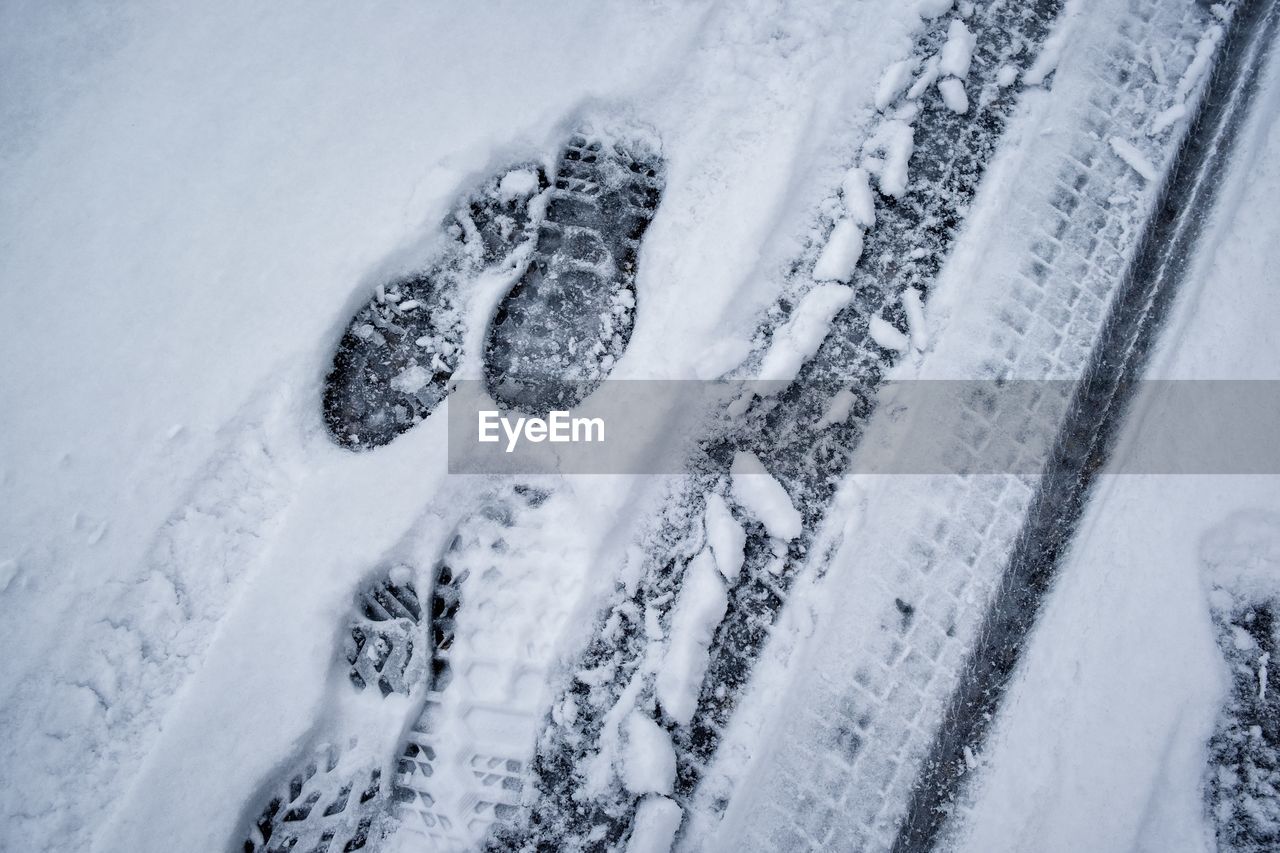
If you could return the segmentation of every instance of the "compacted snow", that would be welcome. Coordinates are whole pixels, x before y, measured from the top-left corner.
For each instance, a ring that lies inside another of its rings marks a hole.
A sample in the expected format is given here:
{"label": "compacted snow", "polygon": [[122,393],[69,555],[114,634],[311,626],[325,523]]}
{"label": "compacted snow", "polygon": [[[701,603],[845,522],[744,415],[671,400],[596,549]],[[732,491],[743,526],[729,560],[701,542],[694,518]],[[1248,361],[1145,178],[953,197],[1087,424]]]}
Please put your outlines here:
{"label": "compacted snow", "polygon": [[[1267,537],[1233,543],[1235,567],[1218,568],[1224,538],[1247,531],[1241,520],[1260,518],[1275,542],[1280,535],[1280,478],[1273,475],[1115,474],[1102,477],[993,740],[979,760],[979,791],[956,848],[968,851],[1215,851],[1203,790],[1208,771],[1206,746],[1227,693],[1226,666],[1214,638],[1209,596],[1218,571],[1237,572],[1251,559],[1270,561]],[[1274,321],[1280,302],[1273,271],[1280,262],[1273,202],[1280,185],[1280,65],[1275,64],[1228,181],[1224,197],[1148,376],[1154,379],[1280,379],[1280,336]],[[1117,455],[1116,467],[1141,466],[1144,446],[1161,446],[1160,431],[1178,428],[1143,417],[1140,401]]]}

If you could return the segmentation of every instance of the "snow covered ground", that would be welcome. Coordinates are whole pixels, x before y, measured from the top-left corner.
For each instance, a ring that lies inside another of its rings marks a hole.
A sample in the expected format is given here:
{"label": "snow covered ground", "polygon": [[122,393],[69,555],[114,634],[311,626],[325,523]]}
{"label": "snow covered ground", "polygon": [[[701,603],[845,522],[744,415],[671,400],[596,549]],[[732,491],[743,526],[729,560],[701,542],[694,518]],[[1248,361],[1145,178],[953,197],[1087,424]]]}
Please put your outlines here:
{"label": "snow covered ground", "polygon": [[[968,851],[1202,851],[1216,849],[1204,807],[1205,747],[1225,698],[1227,677],[1210,619],[1206,562],[1216,558],[1222,535],[1241,536],[1240,520],[1258,513],[1274,544],[1280,536],[1280,479],[1272,475],[1108,475],[1102,477],[990,746],[979,760],[979,789],[955,848]],[[1273,319],[1280,306],[1275,269],[1280,260],[1274,200],[1280,189],[1280,63],[1273,59],[1269,82],[1228,179],[1226,192],[1148,375],[1151,379],[1280,379],[1280,334]],[[1124,453],[1136,460],[1166,425],[1144,417],[1140,407],[1130,420],[1115,465],[1123,468]],[[1264,536],[1245,548],[1275,578]]]}
{"label": "snow covered ground", "polygon": [[[449,665],[471,694],[432,696],[446,722],[437,782],[447,787],[475,766],[456,742],[487,739],[502,759],[527,763],[544,716],[572,720],[552,686],[588,640],[615,585],[634,593],[640,570],[635,537],[674,489],[666,477],[533,477],[522,483],[447,474],[446,407],[386,448],[355,455],[329,441],[318,404],[335,343],[375,285],[420,263],[457,198],[513,162],[548,162],[582,120],[617,116],[660,137],[667,187],[640,254],[635,331],[613,379],[715,377],[741,363],[787,285],[778,272],[813,245],[815,208],[835,224],[807,291],[759,363],[765,377],[793,379],[853,292],[847,284],[875,222],[873,195],[901,196],[913,143],[908,113],[880,120],[877,111],[934,86],[949,112],[968,115],[983,94],[970,85],[972,3],[780,0],[459,5],[228,2],[208,11],[143,1],[113,6],[23,1],[0,8],[0,472],[0,613],[8,645],[0,669],[0,850],[237,850],[265,798],[320,743],[359,738],[361,755],[388,756],[410,726],[415,697],[355,695],[336,660],[360,586],[393,565],[427,590],[439,555],[455,552],[465,617]],[[957,840],[966,849],[1206,850],[1201,784],[1204,750],[1225,687],[1200,573],[1204,535],[1244,508],[1280,512],[1275,478],[1104,477],[988,749]],[[1152,373],[1171,378],[1278,378],[1275,197],[1280,193],[1280,89],[1274,71],[1204,252]],[[663,644],[655,690],[669,720],[689,723],[714,633],[742,567],[745,533],[719,493],[705,509],[706,547],[692,557],[665,636],[655,611],[644,615]],[[631,844],[663,851],[682,816],[670,800],[676,770],[666,729],[619,702],[598,778],[641,798]],[[739,452],[727,493],[783,552],[805,523],[778,479],[755,475],[761,460]],[[935,332],[924,320],[960,310],[952,304],[922,307],[920,290],[903,293],[906,332],[876,315],[867,334],[914,366]],[[511,279],[494,274],[475,283],[471,323],[479,331]],[[938,57],[906,59],[924,22],[953,13]],[[840,495],[826,536],[845,537],[865,509],[854,492]],[[1132,142],[1116,139],[1113,152],[1147,181],[1158,170]],[[1022,83],[1038,86],[1051,72],[1061,45],[1052,40]],[[813,631],[804,607],[785,615],[783,644]],[[823,418],[843,422],[854,400],[838,395]],[[473,709],[513,711],[490,731]],[[996,171],[993,204],[1014,185]],[[424,844],[406,831],[395,839],[404,850]]]}

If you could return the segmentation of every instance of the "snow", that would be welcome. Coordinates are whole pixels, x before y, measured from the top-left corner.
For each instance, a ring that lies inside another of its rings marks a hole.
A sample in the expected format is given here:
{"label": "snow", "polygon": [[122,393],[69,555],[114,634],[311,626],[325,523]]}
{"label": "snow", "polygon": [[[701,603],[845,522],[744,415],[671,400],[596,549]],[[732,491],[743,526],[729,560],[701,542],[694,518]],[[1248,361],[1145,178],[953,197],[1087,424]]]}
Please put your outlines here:
{"label": "snow", "polygon": [[1005,88],[1011,86],[1017,81],[1018,73],[1018,67],[1011,65],[1004,65],[998,70],[996,79],[998,87]]}
{"label": "snow", "polygon": [[732,495],[736,502],[744,508],[750,516],[762,523],[770,536],[786,541],[799,537],[802,527],[802,519],[800,513],[793,505],[783,486],[767,471],[756,455],[740,451],[735,454],[731,469]]}
{"label": "snow", "polygon": [[538,177],[532,170],[514,170],[504,175],[499,184],[499,195],[505,203],[520,198],[526,198],[538,190]]}
{"label": "snow", "polygon": [[863,161],[863,167],[876,176],[880,193],[898,199],[906,190],[910,157],[914,149],[914,134],[912,126],[902,120],[885,121],[864,147],[864,155],[869,154]]}
{"label": "snow", "polygon": [[960,80],[949,77],[939,82],[938,87],[945,106],[954,113],[961,114],[967,113],[969,108],[969,101],[963,84]]}
{"label": "snow", "polygon": [[906,91],[919,64],[919,60],[913,58],[892,63],[884,72],[877,87],[874,100],[877,109],[883,112]]}
{"label": "snow", "polygon": [[817,425],[819,429],[835,424],[842,423],[847,419],[856,398],[852,390],[845,388],[838,392],[832,399]]}
{"label": "snow", "polygon": [[[902,61],[916,18],[945,15],[954,4],[624,4],[565,3],[533,10],[430,6],[368,10],[325,0],[315,4],[227,2],[213,12],[163,4],[11,4],[5,11],[0,137],[0,272],[3,309],[4,373],[0,609],[10,642],[0,683],[0,761],[11,781],[0,794],[0,848],[164,851],[218,846],[311,736],[347,735],[346,684],[332,657],[356,584],[375,567],[395,564],[393,580],[432,565],[484,484],[447,476],[443,419],[435,416],[388,448],[354,457],[323,438],[317,411],[320,383],[345,321],[374,288],[402,311],[422,310],[381,285],[430,256],[439,224],[462,192],[514,163],[545,162],[584,112],[603,103],[659,130],[671,158],[667,196],[641,250],[637,331],[614,376],[632,378],[725,373],[747,356],[759,316],[779,296],[775,270],[807,235],[815,200],[831,193],[871,120],[866,103],[921,97],[943,72],[941,58]],[[1140,568],[1131,580],[1095,567],[1096,599],[1116,619],[1148,619],[1115,686],[1124,700],[1099,709],[1058,703],[1099,719],[1064,725],[1041,768],[1070,760],[1069,793],[1107,776],[1106,746],[1147,763],[1157,752],[1140,721],[1182,745],[1195,739],[1196,691],[1186,688],[1189,736],[1141,704],[1142,692],[1210,671],[1192,649],[1190,674],[1144,669],[1152,636],[1167,649],[1192,648],[1174,626],[1204,627],[1159,581],[1168,565],[1184,593],[1188,570],[1177,555],[1158,567],[1137,545],[1113,565]],[[638,517],[656,486],[605,479],[556,483],[566,503],[502,588],[537,613],[473,618],[468,627],[500,649],[527,640],[553,659],[592,625],[597,565],[635,565],[609,550],[617,519]],[[688,570],[703,586],[672,614],[669,700],[687,706],[724,582],[739,576],[742,528],[722,496],[710,495],[705,520],[708,547]],[[670,740],[646,708],[614,719],[616,752],[603,753],[598,784],[620,770],[639,790],[670,790]],[[890,115],[866,164],[843,178],[844,221],[865,230],[875,224],[869,177],[889,197],[905,191],[913,129]],[[764,359],[768,369],[792,378],[850,292],[823,284],[801,298]],[[1104,796],[1037,800],[1044,808],[1003,813],[1032,826],[1085,834],[1093,816],[1131,821],[1154,774],[1126,773],[1110,787],[1128,807],[1110,815]],[[782,486],[753,458],[735,460],[730,500],[782,541],[799,533],[799,515]],[[1234,317],[1231,298],[1205,298],[1202,322],[1218,323],[1205,354],[1271,334],[1272,310]],[[630,846],[665,850],[682,814],[669,798],[645,795]],[[1058,682],[1092,678],[1107,644],[1077,644],[1068,630]],[[357,727],[362,740],[393,739],[405,721],[393,706]],[[903,294],[911,347],[923,350],[929,338],[913,290]],[[502,177],[504,198],[536,192],[534,173],[522,167]],[[1237,495],[1215,485],[1222,504],[1265,504],[1271,493],[1250,484]],[[464,310],[474,319],[511,283],[494,277]],[[1115,705],[1138,712],[1115,737],[1100,722]],[[1242,274],[1259,296],[1276,259]],[[825,416],[842,419],[855,398],[847,389],[834,398]],[[1168,614],[1149,614],[1139,588],[1172,605]],[[421,366],[396,380],[419,391],[430,378]],[[1256,227],[1239,256],[1264,255]],[[1125,528],[1141,532],[1150,520],[1134,511]],[[1258,345],[1241,363],[1271,364]],[[496,690],[477,669],[476,691]]]}
{"label": "snow", "polygon": [[1186,104],[1178,103],[1159,113],[1153,118],[1150,133],[1153,135],[1158,135],[1187,116]]}
{"label": "snow", "polygon": [[[1208,596],[1215,582],[1272,587],[1280,538],[1280,479],[1272,475],[1104,475],[1098,484],[983,756],[987,768],[956,850],[989,853],[1016,850],[1193,853],[1217,848],[1204,819],[1205,748],[1227,688],[1225,665],[1215,641]],[[1280,309],[1280,297],[1268,272],[1280,264],[1280,249],[1272,201],[1280,188],[1280,65],[1273,58],[1269,80],[1224,181],[1223,194],[1147,372],[1150,379],[1280,379],[1280,339],[1273,318]],[[1144,415],[1140,399],[1123,432],[1116,458],[1139,454],[1169,426]]]}
{"label": "snow", "polygon": [[869,333],[876,344],[886,349],[904,352],[910,347],[910,339],[890,323],[881,317],[877,316],[871,318],[869,325]]}
{"label": "snow", "polygon": [[976,44],[976,36],[971,33],[963,21],[957,19],[952,21],[949,27],[947,40],[940,53],[939,73],[944,76],[951,76],[962,79],[967,77],[971,65],[973,50]]}
{"label": "snow", "polygon": [[727,582],[731,584],[737,580],[743,564],[746,539],[745,531],[733,516],[723,496],[717,493],[708,494],[704,521],[708,543],[717,567]]}
{"label": "snow", "polygon": [[929,347],[929,333],[920,290],[911,286],[904,291],[902,297],[902,302],[908,323],[909,336],[914,349],[922,352]]}
{"label": "snow", "polygon": [[724,579],[709,549],[704,549],[689,562],[671,621],[667,651],[655,682],[655,692],[663,712],[679,725],[687,725],[695,712],[699,694],[708,663],[708,650],[715,630],[726,613],[728,600]]}
{"label": "snow", "polygon": [[1116,155],[1147,181],[1154,181],[1159,177],[1159,173],[1154,165],[1133,143],[1118,137],[1112,137],[1109,141],[1110,146]]}
{"label": "snow", "polygon": [[927,61],[920,75],[907,92],[907,99],[912,100],[918,99],[939,77],[939,58],[935,55]]}
{"label": "snow", "polygon": [[627,844],[626,853],[668,853],[671,849],[674,838],[682,818],[682,811],[674,801],[666,797],[651,796],[645,798],[639,803],[632,825],[632,832]]}
{"label": "snow", "polygon": [[[356,587],[375,569],[414,556],[415,567],[433,566],[451,528],[490,484],[447,476],[445,409],[377,453],[347,454],[324,437],[319,411],[322,383],[345,323],[378,286],[430,259],[450,208],[479,182],[521,163],[548,163],[571,128],[597,109],[655,128],[670,155],[667,194],[640,252],[636,331],[613,377],[692,377],[713,340],[748,340],[783,285],[772,271],[808,232],[817,200],[832,193],[851,158],[832,163],[833,142],[864,138],[870,116],[860,114],[885,66],[902,58],[918,20],[913,8],[656,3],[566,2],[544,9],[399,4],[373,10],[339,2],[220,3],[216,10],[141,0],[126,4],[6,4],[1,12],[0,279],[25,286],[0,288],[5,406],[0,407],[0,559],[7,582],[0,608],[10,639],[0,678],[0,762],[10,783],[0,788],[0,849],[151,851],[227,847],[265,784],[289,769],[312,738],[360,736],[371,751],[405,724],[403,713],[357,720],[340,712],[349,686],[334,657]],[[583,559],[563,560],[576,539],[592,540],[602,564],[616,565],[601,544],[617,518],[637,518],[658,485],[603,477],[555,485],[581,513],[542,542],[544,574],[506,580],[514,597],[578,613],[574,629],[591,624],[600,578],[583,579]],[[511,286],[496,275],[459,307],[483,341],[485,299]],[[554,657],[579,637],[540,635],[528,645]],[[470,624],[486,637],[498,619],[476,615]],[[529,179],[515,176],[505,189],[525,192]],[[478,691],[496,689],[477,672]]]}
{"label": "snow", "polygon": [[1223,34],[1222,26],[1214,25],[1208,29],[1198,42],[1192,59],[1175,87],[1174,98],[1176,102],[1183,102],[1204,77],[1210,65],[1214,51]]}
{"label": "snow", "polygon": [[921,18],[928,20],[938,17],[951,10],[954,4],[954,0],[918,0],[916,7],[917,12]]}
{"label": "snow", "polygon": [[414,394],[426,386],[432,380],[432,374],[420,365],[414,364],[402,371],[393,378],[390,383],[392,387],[406,394]]}
{"label": "snow", "polygon": [[1068,0],[1059,18],[1031,66],[1022,75],[1023,83],[1028,86],[1041,86],[1049,76],[1058,66],[1065,48],[1071,39],[1079,21],[1084,12],[1083,0]]}
{"label": "snow", "polygon": [[835,226],[814,266],[813,277],[816,281],[836,281],[847,284],[852,275],[863,249],[863,228],[850,219],[843,219]]}
{"label": "snow", "polygon": [[846,173],[841,183],[841,192],[846,212],[853,222],[865,229],[874,227],[876,219],[874,198],[866,170],[855,166]]}
{"label": "snow", "polygon": [[635,709],[627,718],[625,725],[622,780],[627,789],[634,794],[671,794],[675,779],[675,753],[668,733],[650,717],[641,711]]}
{"label": "snow", "polygon": [[782,327],[775,331],[768,350],[760,366],[758,378],[765,380],[787,380],[794,379],[803,363],[816,352],[834,315],[852,299],[852,289],[838,284],[820,284],[806,293],[794,310],[792,315]]}

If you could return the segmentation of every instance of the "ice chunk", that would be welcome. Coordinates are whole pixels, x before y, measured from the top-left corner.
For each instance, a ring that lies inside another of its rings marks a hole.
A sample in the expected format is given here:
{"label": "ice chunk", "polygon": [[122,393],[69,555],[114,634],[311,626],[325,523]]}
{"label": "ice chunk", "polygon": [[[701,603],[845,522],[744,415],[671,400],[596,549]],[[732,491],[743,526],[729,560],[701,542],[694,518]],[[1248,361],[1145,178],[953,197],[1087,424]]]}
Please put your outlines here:
{"label": "ice chunk", "polygon": [[870,185],[869,177],[865,169],[856,167],[849,170],[843,178],[841,191],[847,215],[857,224],[865,229],[873,228],[876,220],[874,198]]}
{"label": "ice chunk", "polygon": [[1170,126],[1185,117],[1187,113],[1186,105],[1182,103],[1178,103],[1156,115],[1152,122],[1151,131],[1151,135],[1157,135],[1161,133]]}
{"label": "ice chunk", "polygon": [[752,516],[763,524],[770,536],[786,541],[794,539],[800,535],[802,528],[802,517],[793,505],[783,486],[770,474],[754,454],[740,451],[736,453],[731,468],[733,498]]}
{"label": "ice chunk", "polygon": [[622,780],[627,790],[635,794],[671,794],[675,776],[675,756],[669,733],[644,713],[635,709],[626,719]]}
{"label": "ice chunk", "polygon": [[532,170],[516,170],[506,174],[501,180],[498,187],[499,195],[503,202],[509,202],[518,198],[523,199],[533,194],[538,188],[538,178]]}
{"label": "ice chunk", "polygon": [[821,284],[811,289],[802,299],[785,325],[775,332],[769,350],[764,356],[760,369],[760,379],[788,381],[795,378],[804,362],[817,352],[835,315],[852,297],[852,289],[838,284]]}
{"label": "ice chunk", "polygon": [[923,19],[929,20],[940,16],[951,10],[955,0],[918,0],[916,9],[919,16]]}
{"label": "ice chunk", "polygon": [[391,387],[405,394],[414,394],[431,382],[432,374],[420,365],[413,364],[402,371],[390,381]]}
{"label": "ice chunk", "polygon": [[968,113],[969,103],[963,84],[959,79],[948,77],[938,83],[938,89],[942,96],[944,104],[951,112],[958,114]]}
{"label": "ice chunk", "polygon": [[968,29],[963,22],[957,19],[952,21],[949,27],[947,41],[940,52],[939,74],[963,78],[967,76],[971,63],[973,50],[976,43],[976,37]]}
{"label": "ice chunk", "polygon": [[939,61],[936,56],[928,60],[920,76],[907,92],[907,99],[912,100],[919,98],[937,79],[939,75],[938,67]]}
{"label": "ice chunk", "polygon": [[843,219],[836,224],[813,269],[813,278],[818,281],[836,281],[844,283],[848,282],[861,255],[863,247],[863,229],[850,219]]}
{"label": "ice chunk", "polygon": [[1155,181],[1158,177],[1158,173],[1155,167],[1145,155],[1135,146],[1126,140],[1113,136],[1109,141],[1110,146],[1116,154],[1136,172],[1148,181]]}
{"label": "ice chunk", "polygon": [[674,801],[667,797],[651,796],[643,799],[638,806],[632,824],[632,831],[626,847],[626,853],[669,853],[674,842],[674,838],[682,819],[682,810]]}
{"label": "ice chunk", "polygon": [[1016,66],[1010,65],[1003,65],[998,69],[996,77],[996,82],[999,87],[1004,88],[1011,86],[1016,82],[1018,74],[1018,70]]}
{"label": "ice chunk", "polygon": [[671,621],[669,645],[661,668],[656,677],[655,693],[664,713],[680,725],[688,725],[693,717],[709,659],[709,648],[715,630],[726,613],[728,601],[725,585],[710,549],[705,549],[688,563]]}
{"label": "ice chunk", "polygon": [[729,583],[734,582],[739,576],[743,562],[746,539],[745,531],[732,515],[723,497],[717,493],[713,493],[708,496],[704,519],[708,544],[714,557],[717,568]]}
{"label": "ice chunk", "polygon": [[912,287],[905,290],[902,296],[902,301],[908,322],[909,336],[913,347],[919,352],[927,349],[929,341],[928,331],[923,308],[921,293],[917,288]]}
{"label": "ice chunk", "polygon": [[856,398],[851,389],[845,388],[838,392],[832,399],[825,412],[816,424],[816,428],[820,430],[832,425],[844,422],[848,417]]}
{"label": "ice chunk", "polygon": [[912,126],[902,121],[892,120],[884,123],[864,147],[864,153],[883,153],[883,159],[869,157],[863,165],[876,175],[880,192],[898,199],[905,191],[907,185],[909,160],[914,149],[914,134]]}
{"label": "ice chunk", "polygon": [[1217,45],[1222,36],[1223,30],[1221,26],[1214,25],[1206,32],[1198,42],[1194,56],[1178,83],[1175,89],[1174,97],[1176,101],[1183,101],[1206,73]]}
{"label": "ice chunk", "polygon": [[904,352],[909,348],[909,341],[907,336],[881,317],[877,316],[871,319],[869,329],[870,335],[877,344],[886,349]]}
{"label": "ice chunk", "polygon": [[884,111],[908,88],[920,60],[913,58],[892,63],[881,76],[875,95],[875,105],[878,110]]}

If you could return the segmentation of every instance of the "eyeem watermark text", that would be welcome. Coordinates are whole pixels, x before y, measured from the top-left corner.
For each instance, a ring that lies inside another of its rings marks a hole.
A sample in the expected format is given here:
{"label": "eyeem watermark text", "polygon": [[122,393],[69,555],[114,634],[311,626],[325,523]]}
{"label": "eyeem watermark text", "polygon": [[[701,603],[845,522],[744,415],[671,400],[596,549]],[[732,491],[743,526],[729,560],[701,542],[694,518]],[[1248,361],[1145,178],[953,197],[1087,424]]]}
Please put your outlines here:
{"label": "eyeem watermark text", "polygon": [[553,443],[603,443],[605,439],[605,423],[603,418],[570,417],[569,411],[552,410],[546,418],[517,416],[514,421],[495,410],[480,410],[478,414],[478,441],[482,443],[498,443],[505,434],[506,442],[505,452],[512,453],[521,439],[534,443],[546,441]]}

